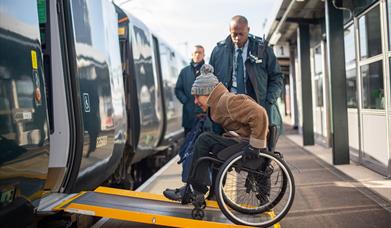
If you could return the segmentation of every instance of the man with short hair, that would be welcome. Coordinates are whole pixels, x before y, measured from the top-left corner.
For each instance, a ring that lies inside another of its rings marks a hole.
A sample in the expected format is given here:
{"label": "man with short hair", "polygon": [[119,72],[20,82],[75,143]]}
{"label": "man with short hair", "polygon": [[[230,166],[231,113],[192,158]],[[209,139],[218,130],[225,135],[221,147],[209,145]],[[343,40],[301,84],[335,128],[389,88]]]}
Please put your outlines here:
{"label": "man with short hair", "polygon": [[200,75],[200,69],[204,63],[204,48],[200,45],[195,45],[192,54],[192,59],[189,65],[183,68],[180,73],[176,83],[175,92],[177,99],[183,104],[182,121],[182,125],[185,131],[185,136],[189,133],[193,126],[196,118],[196,115],[202,112],[194,103],[194,98],[191,94],[191,88],[194,81],[196,77]]}
{"label": "man with short hair", "polygon": [[[249,138],[249,144],[244,148],[243,157],[244,160],[251,160],[257,158],[260,152],[266,152],[268,125],[268,117],[265,109],[254,101],[252,98],[246,95],[230,93],[224,85],[220,83],[213,73],[213,67],[206,63],[201,69],[201,75],[195,80],[190,93],[196,97],[194,101],[204,112],[208,111],[211,119],[228,131],[235,131],[237,135],[243,138]],[[195,143],[190,173],[194,172],[195,164],[200,157],[210,156],[210,153],[217,152],[223,149],[238,143],[238,137],[226,137],[208,132],[205,132],[200,135]],[[191,184],[196,194],[204,195],[208,190],[207,186],[211,186],[211,181],[209,177],[209,163],[204,162],[198,165],[194,176],[190,176],[187,183]],[[172,200],[181,201],[185,193],[185,186],[176,190],[166,189],[163,193],[166,197]],[[218,147],[218,151],[213,149]]]}
{"label": "man with short hair", "polygon": [[218,42],[216,47],[213,49],[210,60],[210,64],[214,67],[215,74],[222,83],[231,92],[241,94],[246,94],[253,98],[256,102],[266,109],[271,123],[277,125],[281,133],[282,127],[282,120],[276,102],[281,93],[283,85],[283,75],[281,72],[272,48],[269,47],[264,39],[249,34],[250,29],[246,17],[239,15],[232,17],[229,26],[230,35],[225,40]]}

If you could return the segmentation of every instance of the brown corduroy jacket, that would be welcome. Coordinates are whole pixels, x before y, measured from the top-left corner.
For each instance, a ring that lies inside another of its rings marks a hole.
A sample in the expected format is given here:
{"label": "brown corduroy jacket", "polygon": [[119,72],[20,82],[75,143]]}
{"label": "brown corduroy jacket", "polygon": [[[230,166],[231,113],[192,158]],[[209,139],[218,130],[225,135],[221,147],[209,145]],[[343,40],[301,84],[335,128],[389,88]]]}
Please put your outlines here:
{"label": "brown corduroy jacket", "polygon": [[230,93],[222,83],[219,83],[214,89],[209,96],[207,102],[210,109],[210,115],[213,121],[221,125],[226,131],[234,131],[242,137],[249,138],[250,145],[257,148],[265,148],[267,144],[266,140],[268,128],[268,118],[266,110],[247,95]]}

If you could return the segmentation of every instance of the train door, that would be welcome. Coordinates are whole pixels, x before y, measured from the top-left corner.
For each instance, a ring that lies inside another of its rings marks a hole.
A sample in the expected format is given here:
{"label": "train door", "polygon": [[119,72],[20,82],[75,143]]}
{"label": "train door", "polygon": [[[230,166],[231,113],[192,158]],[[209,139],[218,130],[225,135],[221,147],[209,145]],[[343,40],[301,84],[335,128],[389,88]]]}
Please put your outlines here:
{"label": "train door", "polygon": [[66,181],[63,185],[65,192],[72,192],[94,188],[106,180],[115,170],[122,156],[126,138],[126,123],[124,94],[119,47],[118,38],[117,16],[112,1],[72,0],[74,1],[60,1],[58,10],[60,19],[59,26],[60,41],[62,48],[62,52],[64,67],[64,76],[68,86],[67,91],[69,104],[64,104],[71,114],[70,134],[72,138],[71,143]]}
{"label": "train door", "polygon": [[[7,207],[16,208],[31,202],[36,206],[42,195],[48,170],[49,154],[49,143],[48,138],[49,126],[47,118],[47,107],[41,45],[41,40],[39,28],[39,14],[36,0],[1,0],[0,5],[0,211]],[[31,218],[26,210],[24,218],[6,217],[21,226],[26,219]]]}

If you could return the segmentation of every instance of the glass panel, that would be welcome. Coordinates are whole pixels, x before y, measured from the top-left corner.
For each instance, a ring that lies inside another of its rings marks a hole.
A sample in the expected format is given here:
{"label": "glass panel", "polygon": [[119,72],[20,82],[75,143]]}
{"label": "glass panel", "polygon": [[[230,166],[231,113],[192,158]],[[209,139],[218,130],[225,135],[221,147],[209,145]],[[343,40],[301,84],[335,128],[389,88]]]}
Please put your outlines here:
{"label": "glass panel", "polygon": [[161,67],[163,83],[163,89],[165,100],[165,105],[167,120],[167,133],[172,133],[181,128],[182,110],[182,106],[178,99],[176,98],[175,93],[175,87],[178,76],[177,62],[177,58],[175,57],[174,53],[168,46],[161,42],[159,46],[160,51]]}
{"label": "glass panel", "polygon": [[360,53],[361,59],[365,59],[376,55],[381,54],[381,34],[380,17],[380,13],[379,6],[376,7],[369,11],[366,15],[362,16],[359,20],[359,25],[360,47]]}
{"label": "glass panel", "polygon": [[352,65],[356,66],[355,47],[354,30],[354,26],[352,25],[345,29],[344,36],[345,57],[345,63],[347,68]]}
{"label": "glass panel", "polygon": [[162,102],[159,89],[160,89],[160,85],[158,83],[157,75],[154,73],[152,57],[153,52],[151,35],[148,29],[142,26],[133,26],[133,34],[132,43],[135,72],[135,76],[137,87],[137,91],[139,99],[140,119],[140,125],[141,127],[138,147],[144,149],[156,146],[161,135],[161,131],[163,127],[162,117]]}
{"label": "glass panel", "polygon": [[355,0],[353,1],[344,1],[343,6],[346,6],[348,8],[352,7],[354,14],[354,15],[358,16],[357,15],[366,9],[372,4],[379,0]]}
{"label": "glass panel", "polygon": [[315,48],[314,58],[315,70],[315,74],[317,75],[322,73],[323,71],[322,59],[322,55],[321,46],[319,46]]}
{"label": "glass panel", "polygon": [[320,45],[314,49],[314,70],[315,74],[314,76],[315,86],[316,106],[319,107],[323,107],[323,66],[322,57],[323,59],[321,47]]}
{"label": "glass panel", "polygon": [[351,19],[352,21],[353,15],[353,14],[348,11],[344,10],[343,11],[343,20],[344,24],[348,23]]}
{"label": "glass panel", "polygon": [[321,107],[323,107],[323,82],[322,78],[319,78],[315,80],[316,92],[316,106]]}
{"label": "glass panel", "polygon": [[346,69],[347,97],[347,104],[348,108],[357,108],[357,83],[356,66],[355,47],[354,30],[354,26],[352,25],[345,30],[344,35],[345,58]]}
{"label": "glass panel", "polygon": [[382,61],[378,61],[361,67],[362,85],[362,104],[363,108],[368,109],[384,109],[384,93],[383,76]]}
{"label": "glass panel", "polygon": [[347,95],[347,104],[348,108],[357,108],[357,81],[356,68],[354,68],[346,71]]}

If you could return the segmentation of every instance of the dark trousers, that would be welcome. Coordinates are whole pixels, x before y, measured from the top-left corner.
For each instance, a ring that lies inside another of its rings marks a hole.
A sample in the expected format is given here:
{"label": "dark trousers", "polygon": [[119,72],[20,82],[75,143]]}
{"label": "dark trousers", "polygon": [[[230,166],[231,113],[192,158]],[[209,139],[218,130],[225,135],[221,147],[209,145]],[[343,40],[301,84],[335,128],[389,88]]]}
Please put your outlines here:
{"label": "dark trousers", "polygon": [[196,168],[196,163],[199,158],[209,156],[213,156],[213,154],[218,152],[228,147],[238,143],[236,140],[225,137],[208,132],[203,132],[197,139],[194,146],[192,162],[190,171],[190,175],[188,182],[193,185],[195,189],[201,192],[206,193],[207,189],[206,186],[211,186],[210,169],[211,165],[209,161],[204,161],[199,163]]}
{"label": "dark trousers", "polygon": [[191,128],[184,128],[184,132],[185,136],[186,137],[188,133],[193,129]]}

